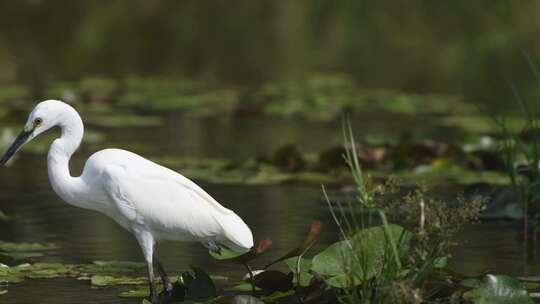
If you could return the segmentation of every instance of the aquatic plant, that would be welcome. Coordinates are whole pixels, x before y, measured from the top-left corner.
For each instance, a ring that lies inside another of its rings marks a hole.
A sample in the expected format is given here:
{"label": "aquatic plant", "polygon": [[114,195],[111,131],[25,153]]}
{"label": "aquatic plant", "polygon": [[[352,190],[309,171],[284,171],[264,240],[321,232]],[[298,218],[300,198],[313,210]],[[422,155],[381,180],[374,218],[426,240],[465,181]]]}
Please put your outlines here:
{"label": "aquatic plant", "polygon": [[519,133],[512,132],[507,125],[505,118],[493,118],[502,135],[502,139],[499,144],[499,151],[503,155],[507,175],[510,181],[513,191],[516,193],[524,211],[523,224],[524,242],[525,252],[527,252],[529,238],[532,238],[534,248],[536,247],[538,230],[540,230],[540,120],[540,116],[531,112],[524,106],[524,110],[523,114],[526,119]]}
{"label": "aquatic plant", "polygon": [[[326,249],[333,253],[334,267],[330,271],[313,266],[313,270],[328,274],[332,271],[339,272],[339,279],[331,278],[326,282],[331,286],[340,288],[341,300],[347,303],[419,303],[433,299],[442,300],[438,288],[433,287],[435,274],[440,274],[448,259],[452,236],[465,224],[477,220],[483,205],[482,199],[477,198],[470,202],[459,199],[456,206],[450,206],[427,196],[426,189],[419,187],[406,194],[400,193],[401,189],[393,178],[381,186],[374,186],[370,176],[364,174],[359,162],[356,149],[346,149],[345,160],[351,170],[357,191],[355,199],[344,205],[331,202],[323,187],[327,201],[343,241]],[[345,124],[344,129],[345,147],[356,147],[355,141],[350,124]],[[314,266],[318,258],[324,252],[313,258]]]}

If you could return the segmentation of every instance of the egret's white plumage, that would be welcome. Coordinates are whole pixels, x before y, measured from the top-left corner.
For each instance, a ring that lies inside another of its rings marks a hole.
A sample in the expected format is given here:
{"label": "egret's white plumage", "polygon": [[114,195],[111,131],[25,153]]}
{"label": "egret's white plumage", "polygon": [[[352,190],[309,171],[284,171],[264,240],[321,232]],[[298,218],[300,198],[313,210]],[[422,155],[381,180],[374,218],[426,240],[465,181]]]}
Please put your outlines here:
{"label": "egret's white plumage", "polygon": [[53,141],[48,154],[48,174],[53,189],[64,201],[75,206],[100,212],[110,217],[136,236],[149,267],[150,282],[153,280],[152,263],[155,243],[160,240],[197,241],[208,245],[222,244],[235,250],[246,251],[253,247],[252,232],[239,216],[221,205],[195,183],[174,171],[150,161],[134,153],[119,149],[106,149],[95,153],[87,161],[80,177],[72,177],[69,170],[69,159],[80,145],[84,131],[82,120],[74,108],[64,102],[53,100],[40,102],[31,113],[25,126],[24,130],[0,162],[5,163],[22,145],[53,126],[61,127],[61,137]]}

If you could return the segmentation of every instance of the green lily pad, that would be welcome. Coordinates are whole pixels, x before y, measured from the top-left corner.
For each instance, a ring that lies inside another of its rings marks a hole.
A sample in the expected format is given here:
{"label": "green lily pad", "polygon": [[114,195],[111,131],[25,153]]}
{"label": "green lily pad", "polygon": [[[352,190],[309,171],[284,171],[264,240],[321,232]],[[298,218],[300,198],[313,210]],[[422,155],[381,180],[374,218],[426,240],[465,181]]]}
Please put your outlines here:
{"label": "green lily pad", "polygon": [[212,280],[205,271],[197,267],[191,266],[194,273],[193,275],[189,274],[183,274],[182,276],[185,287],[186,287],[185,300],[206,300],[214,298],[217,296],[216,288]]}
{"label": "green lily pad", "polygon": [[24,276],[20,271],[20,270],[15,267],[10,267],[6,265],[2,264],[0,264],[0,284],[18,283],[24,280]]}
{"label": "green lily pad", "polygon": [[29,259],[33,258],[42,257],[44,253],[36,252],[0,252],[0,263],[10,264],[14,264],[29,260]]}
{"label": "green lily pad", "polygon": [[221,248],[220,252],[216,252],[210,251],[209,253],[214,259],[219,260],[226,260],[236,258],[240,256],[245,253],[235,251],[227,248]]}
{"label": "green lily pad", "polygon": [[74,265],[66,265],[58,263],[35,263],[33,264],[26,264],[17,266],[25,275],[25,277],[33,279],[53,278],[70,277],[76,277],[79,273]]}
{"label": "green lily pad", "polygon": [[103,286],[126,285],[135,285],[148,284],[148,280],[144,277],[126,277],[124,276],[120,277],[116,277],[103,275],[95,275],[91,277],[91,284],[94,286]]}
{"label": "green lily pad", "polygon": [[516,279],[508,276],[500,275],[487,275],[485,279],[480,286],[476,289],[469,291],[464,294],[464,298],[469,301],[471,301],[476,304],[530,304],[534,303],[521,283]]}
{"label": "green lily pad", "polygon": [[8,242],[0,241],[0,251],[9,252],[22,252],[43,251],[54,250],[60,248],[56,245],[51,243],[20,243]]}
{"label": "green lily pad", "polygon": [[144,298],[148,296],[149,294],[149,289],[146,285],[146,287],[142,287],[142,285],[140,288],[133,290],[125,291],[118,294],[119,297],[124,298]]}
{"label": "green lily pad", "polygon": [[82,272],[92,274],[108,274],[129,273],[133,273],[138,272],[145,269],[146,267],[145,263],[134,262],[126,261],[95,261],[90,264],[86,265],[81,265]]}

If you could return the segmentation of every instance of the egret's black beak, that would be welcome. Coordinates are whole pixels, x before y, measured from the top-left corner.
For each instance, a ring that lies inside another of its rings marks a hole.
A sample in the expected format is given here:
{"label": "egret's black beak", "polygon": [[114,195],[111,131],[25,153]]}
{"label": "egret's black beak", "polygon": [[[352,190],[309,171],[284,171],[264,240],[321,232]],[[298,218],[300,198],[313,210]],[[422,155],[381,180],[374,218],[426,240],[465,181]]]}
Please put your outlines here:
{"label": "egret's black beak", "polygon": [[21,146],[25,144],[27,140],[31,135],[33,131],[33,128],[32,130],[26,131],[23,130],[16,138],[12,144],[5,153],[0,160],[0,165],[5,165],[10,158],[21,148]]}

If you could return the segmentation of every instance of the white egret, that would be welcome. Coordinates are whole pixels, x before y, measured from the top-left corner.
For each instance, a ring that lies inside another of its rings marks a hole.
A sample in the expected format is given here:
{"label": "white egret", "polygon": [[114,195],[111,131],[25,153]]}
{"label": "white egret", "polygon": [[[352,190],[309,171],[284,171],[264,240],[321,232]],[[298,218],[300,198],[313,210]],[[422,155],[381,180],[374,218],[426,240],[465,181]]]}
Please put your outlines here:
{"label": "white egret", "polygon": [[156,255],[155,244],[161,240],[192,241],[201,242],[211,250],[219,250],[220,244],[238,251],[249,251],[253,246],[253,238],[250,229],[238,215],[221,205],[195,183],[178,173],[126,150],[116,149],[106,149],[95,153],[87,161],[79,178],[71,176],[69,168],[69,159],[80,145],[84,131],[83,123],[78,113],[72,106],[57,100],[47,100],[38,104],[30,114],[23,130],[17,137],[0,160],[0,165],[4,165],[23,145],[50,128],[57,126],[61,129],[61,136],[53,142],[48,153],[48,174],[53,189],[64,201],[77,207],[98,211],[108,216],[134,235],[141,248],[147,265],[150,288],[150,297],[153,303],[159,302],[153,270],[153,262],[156,262],[159,274],[163,280],[165,295],[171,293],[172,285]]}

